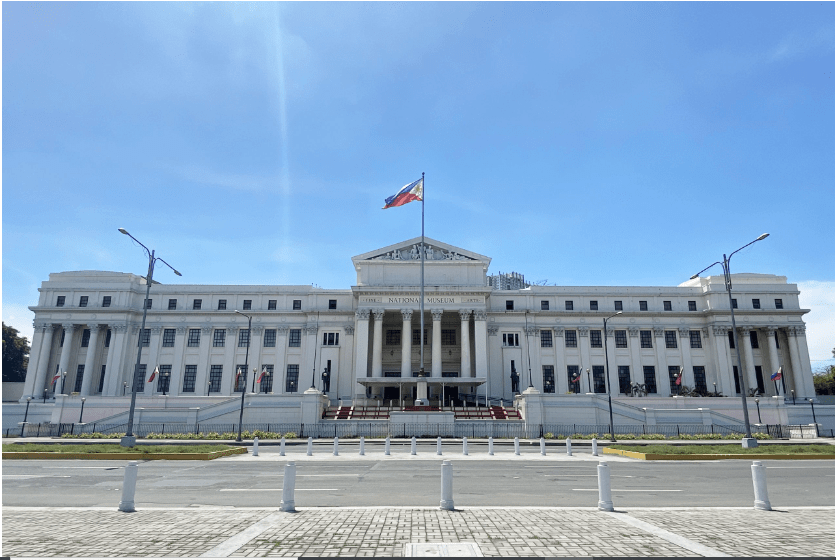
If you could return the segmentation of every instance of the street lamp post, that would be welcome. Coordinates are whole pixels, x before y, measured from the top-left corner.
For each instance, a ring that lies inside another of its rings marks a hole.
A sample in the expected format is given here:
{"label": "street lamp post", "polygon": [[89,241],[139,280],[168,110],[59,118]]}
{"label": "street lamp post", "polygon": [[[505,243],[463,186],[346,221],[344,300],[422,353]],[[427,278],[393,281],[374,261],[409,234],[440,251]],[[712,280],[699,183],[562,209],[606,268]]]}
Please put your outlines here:
{"label": "street lamp post", "polygon": [[534,388],[532,380],[531,366],[530,353],[530,345],[528,332],[527,321],[527,315],[528,311],[526,309],[525,314],[525,328],[526,344],[528,360],[529,382],[529,388]]}
{"label": "street lamp post", "polygon": [[755,398],[754,400],[756,404],[757,411],[758,417],[758,424],[761,425],[762,423],[760,411],[759,406],[759,398]]}
{"label": "street lamp post", "polygon": [[121,438],[120,445],[128,447],[133,447],[136,443],[136,438],[132,431],[137,391],[137,377],[141,360],[142,348],[142,341],[145,328],[150,290],[153,280],[153,274],[156,261],[160,261],[170,268],[178,277],[183,275],[175,269],[163,259],[155,256],[155,251],[148,248],[123,228],[119,228],[118,231],[123,234],[128,236],[142,247],[148,256],[149,260],[148,270],[146,278],[146,294],[143,303],[143,313],[141,326],[139,331],[137,357],[132,382],[132,394],[129,412],[126,435]]}
{"label": "street lamp post", "polygon": [[163,386],[163,396],[166,396],[167,391],[168,391],[170,380],[170,374],[166,372],[166,373],[162,374],[162,378],[164,379]]}
{"label": "street lamp post", "polygon": [[243,380],[241,394],[242,392],[239,419],[239,427],[236,442],[242,442],[242,424],[244,405],[244,401],[246,389],[248,362],[248,358],[251,336],[251,328],[252,316],[244,314],[237,310],[234,311],[236,313],[245,317],[248,319],[248,325],[247,342],[244,369],[244,378]]}
{"label": "street lamp post", "polygon": [[257,368],[254,367],[253,370],[252,392],[252,393],[256,393],[255,388],[256,381],[257,377]]}
{"label": "street lamp post", "polygon": [[808,398],[808,402],[810,403],[813,417],[816,434],[816,437],[820,437],[819,436],[818,426],[815,414],[814,406],[814,402],[812,398]]}
{"label": "street lamp post", "polygon": [[697,279],[701,273],[717,264],[721,264],[724,272],[724,276],[725,286],[728,294],[733,336],[737,353],[737,357],[741,390],[741,396],[743,412],[746,434],[742,441],[742,447],[749,448],[753,448],[758,446],[757,440],[752,437],[747,403],[746,374],[742,366],[741,355],[741,348],[739,344],[734,313],[734,307],[731,293],[732,287],[730,267],[730,259],[734,254],[758,241],[762,240],[770,235],[765,232],[753,241],[739,248],[727,256],[723,254],[723,260],[713,263],[701,271],[691,277],[691,279]]}
{"label": "street lamp post", "polygon": [[80,424],[82,423],[83,413],[84,406],[86,398],[82,396],[81,401],[81,406],[79,419],[78,423]]}
{"label": "street lamp post", "polygon": [[590,373],[590,368],[586,368],[587,379],[588,383],[588,392],[591,393],[595,393],[591,384]]}
{"label": "street lamp post", "polygon": [[27,401],[24,419],[21,429],[21,433],[20,437],[24,437],[24,431],[27,424],[29,406],[32,399],[32,397],[27,397]]}
{"label": "street lamp post", "polygon": [[795,399],[795,393],[794,389],[792,389],[790,390],[792,397],[793,405],[795,405],[796,404]]}
{"label": "street lamp post", "polygon": [[608,317],[603,319],[604,329],[604,338],[605,360],[605,378],[607,390],[609,412],[611,441],[615,443],[614,426],[611,395],[608,365],[607,331],[607,321],[616,316],[622,314],[622,310]]}

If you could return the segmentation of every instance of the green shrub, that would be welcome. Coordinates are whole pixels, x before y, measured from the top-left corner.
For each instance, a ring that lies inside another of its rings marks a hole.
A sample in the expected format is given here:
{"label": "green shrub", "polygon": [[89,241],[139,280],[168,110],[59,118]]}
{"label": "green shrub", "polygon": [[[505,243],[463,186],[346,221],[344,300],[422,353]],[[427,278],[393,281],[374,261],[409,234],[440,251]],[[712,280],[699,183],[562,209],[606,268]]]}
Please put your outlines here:
{"label": "green shrub", "polygon": [[548,432],[543,435],[544,439],[555,439],[555,435],[553,433],[549,432]]}

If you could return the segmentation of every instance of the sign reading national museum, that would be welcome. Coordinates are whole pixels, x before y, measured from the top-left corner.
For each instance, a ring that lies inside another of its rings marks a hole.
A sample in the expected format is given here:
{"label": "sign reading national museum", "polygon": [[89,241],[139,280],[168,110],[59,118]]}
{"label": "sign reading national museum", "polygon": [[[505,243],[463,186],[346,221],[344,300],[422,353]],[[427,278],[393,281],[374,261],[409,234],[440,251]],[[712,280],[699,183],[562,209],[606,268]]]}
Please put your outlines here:
{"label": "sign reading national museum", "polygon": [[[484,304],[484,297],[462,296],[425,296],[424,301],[425,305],[454,304]],[[358,300],[362,303],[392,304],[394,305],[411,304],[420,305],[420,296],[361,296]]]}

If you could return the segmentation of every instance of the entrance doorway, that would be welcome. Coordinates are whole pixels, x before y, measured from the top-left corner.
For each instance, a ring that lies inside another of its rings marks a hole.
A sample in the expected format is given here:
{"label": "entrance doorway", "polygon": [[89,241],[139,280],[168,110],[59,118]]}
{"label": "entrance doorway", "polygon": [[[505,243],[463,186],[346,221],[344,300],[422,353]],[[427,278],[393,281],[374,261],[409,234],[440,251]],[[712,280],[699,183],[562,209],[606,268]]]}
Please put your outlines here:
{"label": "entrance doorway", "polygon": [[454,386],[444,386],[444,406],[461,406],[461,402],[458,402],[459,396],[459,388]]}
{"label": "entrance doorway", "polygon": [[400,391],[399,387],[383,387],[383,397],[384,401],[399,401],[400,395]]}

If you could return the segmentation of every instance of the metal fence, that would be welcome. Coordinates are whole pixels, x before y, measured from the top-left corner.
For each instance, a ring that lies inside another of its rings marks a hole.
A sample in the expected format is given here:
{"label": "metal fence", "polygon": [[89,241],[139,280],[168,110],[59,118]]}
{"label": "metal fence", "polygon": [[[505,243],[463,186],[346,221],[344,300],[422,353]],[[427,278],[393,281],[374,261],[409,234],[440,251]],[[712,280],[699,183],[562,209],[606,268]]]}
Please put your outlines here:
{"label": "metal fence", "polygon": [[[623,435],[639,436],[654,435],[661,435],[671,438],[678,437],[682,435],[697,435],[701,434],[734,435],[745,434],[745,428],[744,424],[732,425],[674,424],[639,425],[633,424],[629,425],[613,425],[616,436]],[[587,435],[594,434],[601,435],[610,433],[610,424],[545,424],[543,428],[543,433],[551,433],[556,437],[576,434]],[[753,428],[753,432],[763,432],[774,438],[780,439],[790,437],[786,426],[778,425],[762,425]]]}

